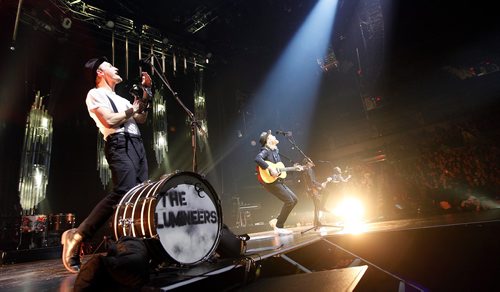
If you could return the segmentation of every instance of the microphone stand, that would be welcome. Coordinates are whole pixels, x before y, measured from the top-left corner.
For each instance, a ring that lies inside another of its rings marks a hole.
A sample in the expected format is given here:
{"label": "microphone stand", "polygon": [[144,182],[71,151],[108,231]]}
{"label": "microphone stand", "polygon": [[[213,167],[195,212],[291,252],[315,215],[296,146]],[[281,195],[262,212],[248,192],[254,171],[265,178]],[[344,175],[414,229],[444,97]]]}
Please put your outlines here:
{"label": "microphone stand", "polygon": [[295,142],[292,135],[290,134],[288,135],[284,135],[287,139],[298,152],[301,153],[302,156],[312,162],[311,158],[306,155]]}
{"label": "microphone stand", "polygon": [[[315,220],[314,219],[313,226],[305,230],[301,231],[301,235],[307,232],[312,230],[316,231],[322,227],[331,227],[343,229],[343,226],[337,225],[328,225],[319,223]],[[295,142],[292,135],[285,135],[286,138],[301,155],[315,165],[311,158],[307,156]],[[314,205],[315,219],[319,219],[315,217],[320,215],[319,214],[320,211],[322,211],[317,209],[321,207],[316,205],[318,204],[316,203],[313,198]]]}
{"label": "microphone stand", "polygon": [[[192,158],[192,168],[193,172],[197,172],[197,130],[201,136],[206,137],[206,132],[202,129],[200,124],[193,113],[190,111],[180,99],[177,93],[173,90],[168,81],[164,73],[157,69],[152,61],[151,64],[149,64],[154,72],[159,76],[164,85],[165,85],[175,98],[175,99],[184,110],[186,113],[190,121],[191,133]],[[151,58],[154,58],[159,64],[159,61],[155,55],[151,53]]]}

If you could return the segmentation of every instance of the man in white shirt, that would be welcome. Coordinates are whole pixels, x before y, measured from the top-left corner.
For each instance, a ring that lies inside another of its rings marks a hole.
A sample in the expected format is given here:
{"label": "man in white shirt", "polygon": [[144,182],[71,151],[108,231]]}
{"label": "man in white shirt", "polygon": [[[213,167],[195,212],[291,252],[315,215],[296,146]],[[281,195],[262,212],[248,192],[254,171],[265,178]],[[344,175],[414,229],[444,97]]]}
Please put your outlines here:
{"label": "man in white shirt", "polygon": [[118,204],[123,195],[134,186],[148,180],[148,166],[145,151],[137,123],[145,123],[148,114],[145,110],[147,105],[142,99],[135,98],[133,104],[115,93],[115,86],[122,81],[117,68],[110,64],[105,57],[90,59],[85,65],[89,77],[95,87],[87,93],[86,104],[90,115],[103,135],[105,142],[105,155],[112,173],[113,191],[101,200],[94,208],[90,214],[77,228],[71,229],[63,233],[61,241],[63,245],[62,261],[66,269],[77,274],[81,265],[80,250],[81,243],[86,239],[90,239],[101,226],[107,221],[114,211],[114,206]]}

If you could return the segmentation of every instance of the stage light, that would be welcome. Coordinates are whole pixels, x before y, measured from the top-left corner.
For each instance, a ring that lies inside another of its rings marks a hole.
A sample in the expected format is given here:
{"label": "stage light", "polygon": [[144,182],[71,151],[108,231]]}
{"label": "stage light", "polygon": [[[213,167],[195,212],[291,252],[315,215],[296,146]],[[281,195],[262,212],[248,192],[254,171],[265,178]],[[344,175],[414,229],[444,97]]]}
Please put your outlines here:
{"label": "stage light", "polygon": [[348,197],[337,206],[334,211],[334,214],[340,217],[347,222],[347,221],[351,222],[352,221],[358,221],[362,219],[364,212],[364,208],[361,202],[357,199]]}
{"label": "stage light", "polygon": [[113,29],[115,26],[115,22],[112,20],[107,20],[105,26],[111,29]]}
{"label": "stage light", "polygon": [[[247,103],[246,107],[262,109],[259,117],[274,117],[278,112],[280,117],[291,117],[279,122],[285,128],[291,129],[300,122],[302,128],[307,129],[312,121],[313,111],[317,105],[315,101],[318,96],[319,85],[322,79],[318,72],[317,58],[325,55],[329,44],[335,16],[337,0],[321,0],[316,3],[299,28],[291,38],[288,44],[268,74],[252,99],[251,103]],[[263,118],[256,121],[255,128],[266,128],[265,124],[276,123],[267,118]],[[278,109],[268,109],[269,97],[273,97],[275,103],[280,105]],[[297,144],[305,144],[306,135],[297,136]]]}
{"label": "stage light", "polygon": [[70,29],[72,25],[72,20],[70,18],[66,17],[65,17],[62,22],[61,24],[63,28],[68,29]]}
{"label": "stage light", "polygon": [[[35,97],[35,100],[27,117],[26,124],[24,141],[20,171],[19,190],[20,203],[23,210],[23,215],[34,215],[39,203],[46,197],[46,191],[50,170],[50,162],[52,139],[52,118],[43,104],[43,98],[38,90]],[[37,158],[35,163],[33,157]]]}
{"label": "stage light", "polygon": [[164,99],[159,90],[154,93],[153,99],[153,139],[153,146],[157,163],[160,165],[165,161],[167,164],[168,140],[168,132],[166,131],[167,125],[167,110],[166,103]]}

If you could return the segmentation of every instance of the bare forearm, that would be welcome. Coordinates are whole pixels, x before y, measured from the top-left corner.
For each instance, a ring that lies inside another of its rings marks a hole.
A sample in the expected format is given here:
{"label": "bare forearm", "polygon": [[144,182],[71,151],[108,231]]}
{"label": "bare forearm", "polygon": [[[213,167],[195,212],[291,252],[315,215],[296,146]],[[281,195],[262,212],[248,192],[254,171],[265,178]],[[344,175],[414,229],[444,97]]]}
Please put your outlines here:
{"label": "bare forearm", "polygon": [[130,108],[125,111],[116,113],[112,112],[103,113],[100,118],[104,125],[111,128],[111,127],[115,127],[126,122],[126,121],[134,115],[134,108]]}

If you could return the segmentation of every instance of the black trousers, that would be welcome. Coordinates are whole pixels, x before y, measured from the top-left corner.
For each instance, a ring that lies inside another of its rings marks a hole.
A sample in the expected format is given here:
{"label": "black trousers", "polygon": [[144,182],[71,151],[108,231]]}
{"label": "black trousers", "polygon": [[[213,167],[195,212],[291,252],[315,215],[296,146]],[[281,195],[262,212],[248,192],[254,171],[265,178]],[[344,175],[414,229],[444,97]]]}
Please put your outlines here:
{"label": "black trousers", "polygon": [[84,239],[90,239],[102,225],[104,225],[113,213],[115,207],[120,201],[123,196],[133,187],[147,180],[148,176],[148,166],[144,146],[141,138],[133,136],[119,134],[108,137],[105,145],[105,155],[112,173],[113,191],[101,200],[93,209],[87,218],[78,226],[78,232],[83,235]]}
{"label": "black trousers", "polygon": [[277,218],[276,228],[283,228],[286,220],[298,201],[297,197],[285,184],[280,181],[275,182],[270,184],[263,184],[264,188],[275,196],[284,203]]}
{"label": "black trousers", "polygon": [[311,198],[313,202],[314,208],[314,226],[319,225],[320,225],[319,211],[321,211],[323,207],[322,201],[320,195],[321,194],[308,194]]}

